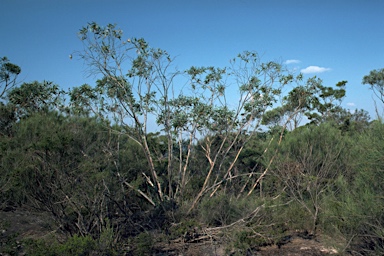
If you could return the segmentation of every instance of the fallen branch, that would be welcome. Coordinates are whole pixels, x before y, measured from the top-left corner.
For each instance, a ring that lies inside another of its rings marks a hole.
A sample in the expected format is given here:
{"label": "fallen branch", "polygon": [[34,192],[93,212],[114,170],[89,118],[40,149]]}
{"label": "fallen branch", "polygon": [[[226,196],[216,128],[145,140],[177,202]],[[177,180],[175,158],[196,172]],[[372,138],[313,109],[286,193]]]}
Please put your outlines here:
{"label": "fallen branch", "polygon": [[247,216],[236,221],[230,224],[224,226],[218,227],[208,228],[205,230],[210,231],[215,231],[223,229],[226,229],[234,226],[240,223],[246,223],[248,220],[253,218],[261,209],[265,207],[265,204],[259,206],[251,213]]}

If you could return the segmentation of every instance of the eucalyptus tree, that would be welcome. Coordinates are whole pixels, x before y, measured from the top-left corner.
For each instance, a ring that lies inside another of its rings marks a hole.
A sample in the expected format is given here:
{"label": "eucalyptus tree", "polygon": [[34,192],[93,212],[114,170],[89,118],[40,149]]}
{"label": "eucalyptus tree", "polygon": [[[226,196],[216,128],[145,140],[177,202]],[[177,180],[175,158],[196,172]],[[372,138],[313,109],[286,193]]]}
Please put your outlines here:
{"label": "eucalyptus tree", "polygon": [[[212,195],[221,188],[225,188],[232,180],[247,177],[246,182],[251,188],[248,194],[252,193],[267,171],[258,177],[256,173],[240,174],[233,170],[246,143],[262,128],[261,122],[267,110],[273,106],[281,95],[281,88],[293,80],[280,64],[273,62],[262,63],[256,52],[245,52],[230,61],[230,65],[224,68],[208,67],[193,67],[183,72],[179,72],[173,68],[173,58],[164,50],[151,48],[144,39],[123,39],[123,32],[114,25],[100,26],[95,23],[90,23],[79,31],[79,35],[84,44],[84,50],[78,53],[88,66],[88,72],[98,78],[96,86],[84,85],[73,89],[70,93],[72,108],[86,114],[93,114],[102,119],[113,120],[116,124],[114,132],[127,137],[139,145],[145,156],[148,166],[148,173],[142,173],[148,184],[148,191],[139,191],[132,184],[125,182],[128,187],[134,189],[153,205],[169,199],[181,199],[185,193],[186,186],[193,178],[191,172],[195,148],[200,148],[206,161],[202,168],[203,181],[193,196],[189,211],[193,210],[204,195]],[[154,133],[158,132],[166,146],[166,150],[160,154],[149,143]],[[165,164],[165,170],[158,169]],[[156,198],[149,191],[155,191]]]}
{"label": "eucalyptus tree", "polygon": [[[148,179],[148,184],[154,188],[158,201],[164,201],[164,190],[156,169],[154,156],[148,144],[148,135],[149,123],[160,112],[169,113],[169,98],[173,92],[173,79],[179,73],[171,69],[173,60],[167,52],[160,49],[151,48],[145,40],[134,38],[123,40],[123,32],[114,25],[110,24],[104,27],[93,22],[82,28],[79,32],[79,36],[84,44],[84,50],[78,53],[87,65],[89,74],[99,76],[96,86],[83,85],[71,91],[70,96],[74,108],[87,113],[92,113],[103,119],[112,119],[120,128],[113,131],[127,136],[138,144],[144,152],[148,165],[149,174],[142,174]],[[171,171],[173,141],[170,134],[170,126],[166,123],[162,128],[168,136],[168,171]],[[152,196],[139,191],[149,202],[153,203]],[[171,188],[168,196],[172,196]],[[134,188],[130,184],[126,183],[129,187]]]}
{"label": "eucalyptus tree", "polygon": [[2,57],[0,60],[0,99],[2,99],[5,94],[16,85],[18,76],[21,72],[21,68],[15,64],[11,63],[7,57]]}
{"label": "eucalyptus tree", "polygon": [[275,103],[280,95],[282,86],[289,82],[289,78],[285,74],[282,66],[274,62],[262,63],[257,53],[253,52],[245,52],[230,60],[230,66],[222,69],[210,67],[206,68],[199,68],[193,67],[187,71],[190,76],[190,88],[202,104],[195,109],[193,113],[197,114],[197,121],[192,120],[188,127],[196,127],[203,139],[199,140],[198,145],[203,151],[208,163],[203,183],[191,205],[189,212],[193,209],[202,197],[207,193],[211,196],[219,189],[235,179],[247,177],[246,183],[252,184],[248,195],[253,191],[264,175],[257,177],[255,173],[241,174],[236,172],[235,167],[245,146],[256,133],[260,132],[262,118],[267,110]]}
{"label": "eucalyptus tree", "polygon": [[370,71],[369,75],[364,76],[362,82],[363,84],[367,84],[371,87],[370,88],[383,104],[384,102],[384,69],[376,69],[378,70],[374,70]]}
{"label": "eucalyptus tree", "polygon": [[59,110],[63,109],[64,97],[64,91],[62,91],[58,85],[48,81],[39,82],[34,80],[33,82],[20,84],[22,86],[16,87],[9,91],[7,97],[8,103],[14,106],[16,114],[18,118],[27,117],[37,112],[42,113],[46,113],[53,110]]}
{"label": "eucalyptus tree", "polygon": [[319,124],[331,120],[341,111],[340,104],[346,93],[346,89],[345,89],[347,81],[341,81],[336,84],[336,88],[331,86],[324,86],[322,80],[316,77],[309,78],[305,82],[301,73],[299,75],[291,80],[294,86],[288,94],[282,98],[281,104],[267,112],[262,123],[270,125],[288,124],[292,130],[303,124],[303,119],[307,118],[311,124]]}

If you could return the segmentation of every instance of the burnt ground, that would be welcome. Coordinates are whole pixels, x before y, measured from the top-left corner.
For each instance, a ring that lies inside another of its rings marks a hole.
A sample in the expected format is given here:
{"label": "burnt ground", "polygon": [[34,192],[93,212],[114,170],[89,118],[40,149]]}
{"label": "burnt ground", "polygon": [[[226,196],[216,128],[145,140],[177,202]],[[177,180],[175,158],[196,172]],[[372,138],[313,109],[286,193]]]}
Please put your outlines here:
{"label": "burnt ground", "polygon": [[197,243],[184,243],[179,239],[165,246],[158,249],[164,253],[160,255],[174,255],[193,256],[197,255],[216,256],[226,255],[267,256],[295,256],[306,255],[311,256],[334,255],[340,255],[335,248],[325,246],[320,242],[316,240],[297,237],[294,237],[285,244],[278,247],[277,245],[267,246],[241,252],[241,253],[232,251],[229,252],[225,250],[227,244],[221,244],[214,241],[201,241]]}
{"label": "burnt ground", "polygon": [[13,209],[8,211],[0,211],[0,256],[11,255],[24,255],[22,241],[26,239],[37,239],[50,237],[54,236],[58,239],[63,238],[57,230],[57,228],[54,222],[48,214],[44,213],[31,212],[25,209]]}
{"label": "burnt ground", "polygon": [[[0,211],[0,256],[11,255],[24,255],[21,241],[28,238],[37,239],[55,236],[59,239],[61,237],[52,219],[47,214],[31,212],[21,209],[10,211]],[[307,239],[297,236],[293,236],[283,245],[279,247],[275,245],[262,247],[244,252],[244,255],[248,255],[273,256],[277,255],[286,256],[293,256],[306,255],[310,256],[331,255],[338,255],[336,250],[325,245],[316,239]],[[182,239],[171,240],[168,244],[161,243],[154,245],[159,255],[180,255],[187,256],[204,255],[211,256],[232,255],[236,253],[225,251],[226,245],[219,242],[208,239],[203,239],[193,242],[186,242]]]}

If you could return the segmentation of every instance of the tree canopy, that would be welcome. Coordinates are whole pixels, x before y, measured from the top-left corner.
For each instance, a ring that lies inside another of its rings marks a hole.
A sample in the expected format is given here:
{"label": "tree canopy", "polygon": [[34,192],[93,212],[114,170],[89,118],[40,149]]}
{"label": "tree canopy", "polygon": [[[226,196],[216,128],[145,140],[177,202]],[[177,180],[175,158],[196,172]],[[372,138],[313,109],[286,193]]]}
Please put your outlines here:
{"label": "tree canopy", "polygon": [[18,75],[21,73],[21,68],[18,66],[10,62],[7,57],[2,57],[0,60],[0,98],[1,100],[6,93],[6,92],[16,85]]}
{"label": "tree canopy", "polygon": [[362,82],[363,84],[367,84],[369,85],[371,90],[372,90],[382,103],[384,103],[384,69],[377,69],[370,71],[370,73],[368,75],[364,76]]}

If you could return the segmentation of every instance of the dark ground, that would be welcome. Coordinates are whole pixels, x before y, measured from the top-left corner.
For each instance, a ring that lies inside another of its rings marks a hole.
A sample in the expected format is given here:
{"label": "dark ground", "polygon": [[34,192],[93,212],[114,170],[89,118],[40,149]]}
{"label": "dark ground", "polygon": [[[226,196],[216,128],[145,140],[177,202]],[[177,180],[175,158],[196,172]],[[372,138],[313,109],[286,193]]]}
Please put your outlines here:
{"label": "dark ground", "polygon": [[[291,239],[288,243],[278,248],[278,246],[270,246],[262,247],[256,250],[251,250],[245,253],[246,256],[294,256],[306,255],[311,256],[334,255],[340,255],[335,249],[324,246],[319,241],[305,239],[297,237]],[[225,251],[225,244],[217,244],[213,241],[205,241],[198,243],[182,243],[180,240],[179,243],[173,243],[162,248],[164,255],[178,255],[189,256],[202,255],[211,256],[236,255],[233,253]]]}
{"label": "dark ground", "polygon": [[[11,249],[19,253],[18,255],[24,255],[21,240],[27,238],[42,238],[54,235],[59,239],[60,234],[49,216],[43,213],[34,213],[21,209],[10,211],[0,211],[0,256],[10,255],[6,252]],[[245,255],[276,256],[274,255],[289,256],[293,256],[306,255],[310,256],[331,255],[338,255],[336,250],[323,245],[322,243],[314,239],[306,239],[295,236],[279,248],[276,246],[268,246],[259,248],[256,250],[248,251]],[[221,244],[215,241],[203,240],[193,243],[181,241],[183,239],[177,239],[168,244],[159,244],[155,246],[158,249],[159,255],[174,255],[193,256],[197,255],[218,256],[232,254],[225,251],[226,244]]]}

